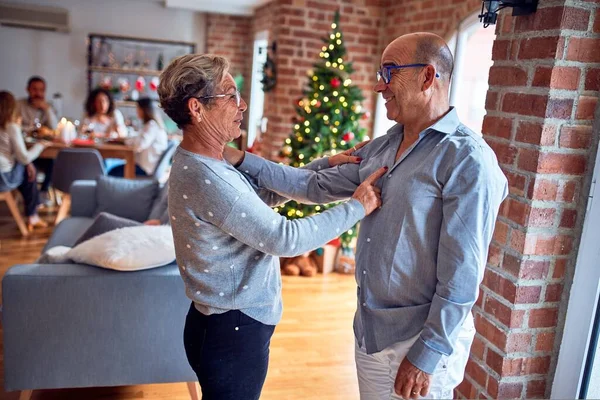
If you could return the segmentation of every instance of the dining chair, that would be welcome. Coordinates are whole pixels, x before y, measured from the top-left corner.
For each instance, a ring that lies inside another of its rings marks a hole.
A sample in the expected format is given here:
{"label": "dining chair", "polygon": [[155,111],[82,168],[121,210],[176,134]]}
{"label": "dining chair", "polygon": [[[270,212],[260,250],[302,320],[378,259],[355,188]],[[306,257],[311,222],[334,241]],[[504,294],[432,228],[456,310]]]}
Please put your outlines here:
{"label": "dining chair", "polygon": [[71,201],[70,196],[70,188],[72,183],[77,180],[94,180],[97,176],[106,174],[105,168],[101,154],[95,149],[77,148],[71,149],[64,149],[59,152],[56,157],[52,176],[52,184],[54,188],[62,193],[62,201],[56,217],[55,224],[57,224],[68,215],[70,208]]}

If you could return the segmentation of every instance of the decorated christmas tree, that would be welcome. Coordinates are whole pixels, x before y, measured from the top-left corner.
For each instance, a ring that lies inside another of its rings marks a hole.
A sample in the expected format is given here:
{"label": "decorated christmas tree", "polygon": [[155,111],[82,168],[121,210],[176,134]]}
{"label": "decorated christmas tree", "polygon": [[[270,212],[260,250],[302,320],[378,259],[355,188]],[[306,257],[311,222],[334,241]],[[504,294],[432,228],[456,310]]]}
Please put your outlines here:
{"label": "decorated christmas tree", "polygon": [[[330,35],[324,39],[324,45],[319,53],[320,59],[308,73],[308,81],[303,97],[297,100],[294,130],[283,146],[280,155],[290,166],[301,167],[318,158],[331,155],[349,149],[365,139],[365,129],[359,126],[360,119],[367,117],[360,106],[363,97],[360,89],[352,84],[350,77],[353,71],[351,63],[347,62],[343,36],[339,26],[339,13],[336,12]],[[292,201],[275,210],[290,219],[305,217],[322,211],[334,205],[303,205]],[[357,234],[354,228],[341,235],[343,247],[349,246],[351,239]]]}

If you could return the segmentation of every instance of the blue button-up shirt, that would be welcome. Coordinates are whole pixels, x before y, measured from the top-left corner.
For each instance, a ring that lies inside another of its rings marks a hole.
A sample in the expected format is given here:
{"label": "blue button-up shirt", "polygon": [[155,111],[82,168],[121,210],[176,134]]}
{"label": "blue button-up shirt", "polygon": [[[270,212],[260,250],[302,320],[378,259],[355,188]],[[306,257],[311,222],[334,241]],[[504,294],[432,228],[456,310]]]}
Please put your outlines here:
{"label": "blue button-up shirt", "polygon": [[327,159],[318,161],[308,169],[297,169],[270,162],[247,153],[244,161],[238,168],[257,181],[258,185],[301,202],[321,204],[350,197],[361,182],[381,167],[386,166],[390,169],[377,183],[381,189],[382,207],[365,218],[360,226],[356,260],[356,278],[358,286],[358,305],[354,323],[355,336],[370,354],[421,333],[407,356],[411,364],[428,373],[433,373],[442,356],[451,354],[462,324],[477,298],[486,263],[488,250],[500,205],[508,193],[507,181],[498,164],[495,154],[483,139],[460,122],[455,110],[451,109],[442,119],[420,133],[417,141],[396,160],[396,153],[403,139],[403,125],[395,125],[385,136],[375,139],[356,153],[364,160],[359,164],[347,164],[329,169]]}

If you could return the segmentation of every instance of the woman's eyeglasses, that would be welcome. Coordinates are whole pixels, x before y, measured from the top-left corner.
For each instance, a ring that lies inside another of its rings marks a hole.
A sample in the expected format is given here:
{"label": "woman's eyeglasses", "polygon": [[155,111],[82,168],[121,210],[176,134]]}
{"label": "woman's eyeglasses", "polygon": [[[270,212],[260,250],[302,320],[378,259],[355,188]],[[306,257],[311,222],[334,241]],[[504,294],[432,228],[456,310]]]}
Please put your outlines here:
{"label": "woman's eyeglasses", "polygon": [[[424,67],[429,64],[425,64],[419,63],[418,64],[396,65],[385,65],[380,68],[377,72],[377,81],[383,80],[384,84],[389,84],[391,80],[392,74],[392,70],[399,69],[417,67]],[[436,78],[441,77],[436,71]]]}
{"label": "woman's eyeglasses", "polygon": [[231,98],[235,98],[237,108],[238,106],[239,108],[241,101],[241,96],[240,92],[236,89],[235,93],[220,94],[205,96],[196,97],[199,99],[223,98],[227,98],[227,97]]}

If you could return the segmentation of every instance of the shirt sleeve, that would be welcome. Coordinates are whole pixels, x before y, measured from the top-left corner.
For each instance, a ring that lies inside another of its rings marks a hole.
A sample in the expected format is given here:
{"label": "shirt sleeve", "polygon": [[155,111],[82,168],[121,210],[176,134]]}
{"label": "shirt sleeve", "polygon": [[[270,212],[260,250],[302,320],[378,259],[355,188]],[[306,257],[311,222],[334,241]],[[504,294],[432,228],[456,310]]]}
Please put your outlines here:
{"label": "shirt sleeve", "polygon": [[256,180],[259,186],[273,191],[281,195],[305,204],[323,204],[350,198],[361,182],[359,174],[359,164],[345,164],[330,168],[323,168],[328,159],[323,159],[314,164],[316,171],[282,165],[269,161],[247,152],[242,163],[238,169]]}
{"label": "shirt sleeve", "polygon": [[443,214],[437,259],[437,284],[427,320],[420,336],[408,353],[407,358],[415,366],[428,374],[432,374],[442,356],[451,354],[462,325],[478,296],[479,285],[482,280],[487,258],[487,254],[500,204],[507,195],[507,182],[492,156],[476,150],[462,159],[452,172],[442,192]]}
{"label": "shirt sleeve", "polygon": [[262,252],[276,256],[289,257],[299,255],[316,248],[339,236],[339,234],[349,229],[365,216],[365,209],[359,201],[353,199],[319,214],[306,218],[290,220],[276,213],[260,199],[254,191],[240,191],[214,173],[205,172],[198,185],[186,185],[185,188],[190,194],[171,192],[168,197],[175,196],[179,202],[181,198],[188,202],[197,217],[218,227],[241,242]]}
{"label": "shirt sleeve", "polygon": [[8,125],[7,130],[11,141],[14,154],[17,161],[22,164],[26,165],[30,163],[38,157],[45,148],[40,143],[34,145],[31,149],[27,150],[23,138],[22,134],[21,129],[18,125],[13,123]]}

